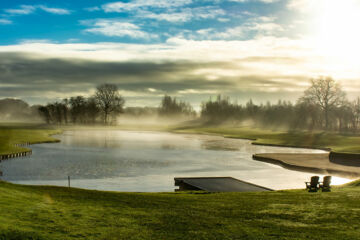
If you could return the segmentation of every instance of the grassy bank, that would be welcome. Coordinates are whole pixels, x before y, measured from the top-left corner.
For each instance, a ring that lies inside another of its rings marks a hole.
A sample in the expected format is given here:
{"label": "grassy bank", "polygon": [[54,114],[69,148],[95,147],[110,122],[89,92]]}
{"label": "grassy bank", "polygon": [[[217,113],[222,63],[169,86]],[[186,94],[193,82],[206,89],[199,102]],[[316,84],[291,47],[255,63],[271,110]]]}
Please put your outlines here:
{"label": "grassy bank", "polygon": [[55,187],[39,187],[15,185],[0,181],[0,239],[104,239],[108,240],[115,239],[360,239],[360,210],[359,206],[360,190],[360,182],[356,182],[344,187],[336,188],[330,193],[308,193],[304,190],[284,191],[257,193],[224,193],[210,194],[170,193],[122,193],[93,191]]}
{"label": "grassy bank", "polygon": [[314,132],[298,132],[274,131],[263,129],[240,127],[195,127],[191,126],[189,127],[179,127],[173,131],[183,133],[208,134],[214,134],[232,138],[253,139],[255,144],[260,144],[280,146],[301,147],[308,148],[331,149],[336,152],[351,153],[355,153],[360,154],[360,135],[348,135],[336,133]]}
{"label": "grassy bank", "polygon": [[29,150],[28,148],[24,147],[19,147],[15,144],[22,144],[29,143],[31,144],[47,142],[54,142],[59,141],[51,136],[51,135],[62,132],[61,131],[41,125],[37,124],[0,124],[0,155],[10,154],[14,153],[23,152]]}

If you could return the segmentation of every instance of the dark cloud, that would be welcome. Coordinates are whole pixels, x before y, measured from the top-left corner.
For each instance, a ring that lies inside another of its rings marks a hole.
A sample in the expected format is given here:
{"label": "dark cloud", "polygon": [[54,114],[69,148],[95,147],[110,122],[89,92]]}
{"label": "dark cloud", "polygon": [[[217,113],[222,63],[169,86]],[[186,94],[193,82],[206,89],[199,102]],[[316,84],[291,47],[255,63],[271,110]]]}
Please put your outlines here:
{"label": "dark cloud", "polygon": [[[11,53],[0,53],[0,97],[17,97],[36,102],[79,94],[86,94],[97,85],[103,83],[115,83],[122,90],[136,93],[130,98],[147,98],[153,96],[157,99],[163,93],[186,95],[186,91],[191,89],[189,98],[194,98],[194,92],[201,95],[207,96],[211,93],[223,93],[231,95],[238,93],[246,95],[259,93],[265,90],[260,88],[280,88],[296,88],[296,82],[301,78],[290,76],[274,76],[248,75],[225,77],[217,78],[210,80],[204,75],[193,73],[201,69],[227,70],[246,71],[241,62],[256,61],[261,59],[244,59],[235,63],[223,62],[217,62],[201,63],[181,61],[175,62],[163,62],[159,63],[151,62],[104,62],[75,59],[43,58],[29,54]],[[157,90],[151,92],[149,88]]]}

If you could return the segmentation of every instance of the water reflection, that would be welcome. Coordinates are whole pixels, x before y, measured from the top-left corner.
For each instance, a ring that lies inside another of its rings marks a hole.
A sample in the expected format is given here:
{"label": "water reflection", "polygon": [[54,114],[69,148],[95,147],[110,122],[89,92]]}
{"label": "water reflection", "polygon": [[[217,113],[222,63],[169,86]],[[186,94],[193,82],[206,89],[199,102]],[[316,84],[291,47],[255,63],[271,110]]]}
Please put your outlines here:
{"label": "water reflection", "polygon": [[9,181],[28,184],[39,184],[66,185],[66,179],[69,174],[72,178],[72,186],[94,189],[128,191],[173,191],[173,177],[200,176],[230,176],[276,189],[303,187],[303,182],[313,174],[292,171],[273,165],[252,160],[252,154],[273,152],[302,153],[320,153],[324,151],[316,150],[270,147],[252,145],[246,140],[230,139],[214,136],[177,134],[153,132],[104,131],[70,131],[56,137],[61,138],[61,143],[33,145],[33,153],[32,157],[13,159],[2,162],[2,169],[4,173],[3,179]]}

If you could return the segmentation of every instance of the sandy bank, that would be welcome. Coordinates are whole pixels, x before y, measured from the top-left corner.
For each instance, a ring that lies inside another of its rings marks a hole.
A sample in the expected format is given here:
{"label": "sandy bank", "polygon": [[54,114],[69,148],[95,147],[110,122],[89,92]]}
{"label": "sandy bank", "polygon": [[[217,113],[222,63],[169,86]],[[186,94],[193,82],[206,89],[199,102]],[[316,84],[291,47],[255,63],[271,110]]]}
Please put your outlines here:
{"label": "sandy bank", "polygon": [[332,162],[329,159],[329,154],[303,154],[295,153],[297,154],[277,153],[269,153],[267,154],[257,154],[253,156],[253,159],[256,160],[274,164],[279,165],[287,169],[292,170],[317,173],[320,174],[327,174],[342,177],[351,178],[355,179],[360,177],[360,166],[348,166]]}

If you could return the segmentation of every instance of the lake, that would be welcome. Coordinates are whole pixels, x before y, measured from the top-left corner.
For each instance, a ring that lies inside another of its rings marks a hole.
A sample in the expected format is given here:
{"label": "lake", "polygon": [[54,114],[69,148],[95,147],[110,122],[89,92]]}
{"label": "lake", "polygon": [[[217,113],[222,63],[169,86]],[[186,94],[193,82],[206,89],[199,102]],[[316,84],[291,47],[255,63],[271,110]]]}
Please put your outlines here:
{"label": "lake", "polygon": [[[321,153],[325,151],[294,148],[273,147],[252,145],[251,141],[245,140],[225,138],[218,136],[166,133],[168,132],[143,132],[115,130],[81,130],[77,131],[67,131],[55,137],[61,140],[61,143],[39,144],[31,146],[33,152],[32,156],[1,161],[0,167],[3,172],[2,179],[11,182],[23,184],[67,186],[67,176],[71,176],[71,186],[90,189],[141,192],[151,192],[174,191],[174,177],[210,177],[229,176],[274,189],[304,188],[304,183],[314,174],[288,170],[279,166],[252,160],[252,155],[258,153]],[[332,182],[339,184],[350,180],[335,177]]]}

